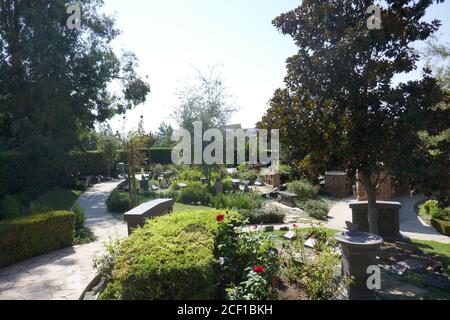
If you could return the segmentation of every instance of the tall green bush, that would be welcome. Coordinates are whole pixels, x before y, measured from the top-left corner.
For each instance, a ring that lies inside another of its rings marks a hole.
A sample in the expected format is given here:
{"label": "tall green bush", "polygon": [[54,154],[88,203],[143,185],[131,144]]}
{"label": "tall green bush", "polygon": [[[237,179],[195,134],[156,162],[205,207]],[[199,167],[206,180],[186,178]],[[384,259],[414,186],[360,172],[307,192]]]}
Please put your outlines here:
{"label": "tall green bush", "polygon": [[117,191],[119,190],[114,190],[110,195],[107,200],[107,203],[106,201],[108,211],[114,213],[123,213],[128,211],[132,209],[130,197],[128,193]]}

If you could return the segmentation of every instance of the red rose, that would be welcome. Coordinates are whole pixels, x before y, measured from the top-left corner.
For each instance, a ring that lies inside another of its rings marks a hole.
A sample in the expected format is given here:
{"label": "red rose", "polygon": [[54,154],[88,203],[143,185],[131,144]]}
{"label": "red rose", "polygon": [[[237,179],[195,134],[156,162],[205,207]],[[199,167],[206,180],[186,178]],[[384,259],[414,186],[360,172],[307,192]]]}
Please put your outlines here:
{"label": "red rose", "polygon": [[253,269],[254,272],[257,273],[264,273],[266,270],[267,269],[263,266],[255,266]]}
{"label": "red rose", "polygon": [[221,222],[225,220],[225,215],[223,214],[218,214],[216,217],[216,221],[220,223]]}

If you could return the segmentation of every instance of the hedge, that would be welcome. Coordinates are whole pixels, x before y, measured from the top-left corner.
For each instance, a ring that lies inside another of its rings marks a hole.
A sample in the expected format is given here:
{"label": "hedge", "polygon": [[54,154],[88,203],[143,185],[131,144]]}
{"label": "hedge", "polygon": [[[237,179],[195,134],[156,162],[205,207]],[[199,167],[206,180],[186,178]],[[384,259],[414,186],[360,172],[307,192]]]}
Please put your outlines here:
{"label": "hedge", "polygon": [[435,219],[431,219],[431,223],[434,228],[443,235],[450,236],[450,221],[444,221]]}
{"label": "hedge", "polygon": [[216,298],[217,276],[215,269],[214,247],[218,224],[215,220],[216,215],[206,211],[187,211],[149,220],[143,228],[136,229],[131,236],[122,242],[112,274],[112,279],[100,298],[105,299],[134,300],[206,300]]}
{"label": "hedge", "polygon": [[[173,164],[172,157],[172,148],[146,148],[139,150],[145,155],[147,163],[147,165],[154,164],[159,164],[163,165],[168,164]],[[127,163],[127,156],[126,152],[120,150],[119,155],[119,162]]]}
{"label": "hedge", "polygon": [[71,175],[79,175],[83,176],[104,174],[106,170],[105,162],[100,152],[72,152],[62,156],[58,159],[48,159],[44,157],[37,157],[32,155],[16,152],[0,152],[0,195],[25,193],[32,197],[38,196],[46,192],[50,189],[65,182]]}
{"label": "hedge", "polygon": [[26,193],[33,197],[41,194],[45,192],[49,189],[49,185],[55,183],[56,177],[54,172],[51,172],[49,163],[42,159],[37,159],[31,155],[13,152],[0,152],[0,195]]}
{"label": "hedge", "polygon": [[22,260],[63,248],[71,246],[73,242],[75,223],[75,218],[74,213],[66,211],[56,211],[43,214],[38,214],[11,220],[0,221],[0,268]]}

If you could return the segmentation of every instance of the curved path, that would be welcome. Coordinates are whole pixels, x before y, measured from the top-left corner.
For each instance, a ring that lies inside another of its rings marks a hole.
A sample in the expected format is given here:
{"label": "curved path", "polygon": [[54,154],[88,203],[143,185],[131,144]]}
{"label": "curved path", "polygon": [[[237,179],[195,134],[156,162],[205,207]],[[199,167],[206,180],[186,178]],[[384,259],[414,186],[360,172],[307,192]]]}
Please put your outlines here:
{"label": "curved path", "polygon": [[119,182],[109,182],[96,185],[81,196],[77,201],[85,211],[86,217],[86,226],[90,228],[97,238],[95,242],[85,245],[71,247],[26,260],[0,270],[0,300],[74,300],[79,298],[87,286],[96,274],[92,266],[94,256],[104,253],[104,243],[109,241],[110,236],[115,237],[125,237],[127,233],[126,225],[121,219],[121,215],[116,217],[108,213],[105,203],[108,196]]}

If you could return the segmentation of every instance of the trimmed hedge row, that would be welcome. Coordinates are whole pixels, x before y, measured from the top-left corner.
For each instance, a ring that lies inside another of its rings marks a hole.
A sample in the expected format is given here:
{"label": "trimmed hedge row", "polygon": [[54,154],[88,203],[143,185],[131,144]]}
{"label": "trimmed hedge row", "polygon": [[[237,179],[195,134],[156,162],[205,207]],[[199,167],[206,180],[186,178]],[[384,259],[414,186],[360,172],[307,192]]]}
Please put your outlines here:
{"label": "trimmed hedge row", "polygon": [[0,268],[22,260],[63,248],[71,246],[73,242],[75,223],[75,217],[74,213],[66,211],[58,211],[42,214],[38,214],[11,220],[0,221]]}
{"label": "trimmed hedge row", "polygon": [[130,237],[124,240],[116,257],[111,281],[102,295],[102,299],[141,300],[196,300],[215,299],[217,291],[217,275],[215,271],[215,263],[214,250],[218,224],[215,220],[215,215],[210,212],[198,211],[184,212],[149,220],[143,228],[136,229]]}
{"label": "trimmed hedge row", "polygon": [[[154,164],[159,164],[164,165],[169,164],[173,164],[172,159],[172,148],[145,148],[140,150],[146,157],[147,165]],[[127,161],[127,157],[126,152],[122,151],[120,151],[119,156],[119,161],[122,162],[126,163]]]}
{"label": "trimmed hedge row", "polygon": [[431,223],[434,228],[443,235],[450,236],[450,221],[444,221],[435,219],[431,219]]}
{"label": "trimmed hedge row", "polygon": [[25,193],[31,197],[35,197],[44,193],[53,187],[67,180],[70,176],[79,174],[83,176],[104,174],[106,170],[105,160],[100,152],[88,152],[84,153],[76,152],[69,153],[60,157],[59,159],[48,159],[44,157],[36,157],[31,155],[15,152],[0,152],[0,195]]}

